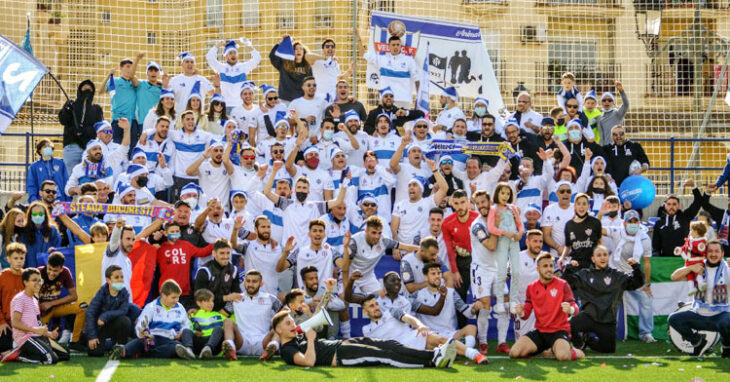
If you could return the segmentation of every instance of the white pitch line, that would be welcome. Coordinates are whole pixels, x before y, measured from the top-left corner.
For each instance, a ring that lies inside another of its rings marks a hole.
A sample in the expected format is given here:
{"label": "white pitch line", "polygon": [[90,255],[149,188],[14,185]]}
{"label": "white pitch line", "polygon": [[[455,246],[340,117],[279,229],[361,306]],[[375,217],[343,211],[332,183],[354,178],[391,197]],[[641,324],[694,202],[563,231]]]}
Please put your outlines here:
{"label": "white pitch line", "polygon": [[109,360],[101,371],[97,377],[95,381],[98,382],[109,382],[116,370],[120,363],[120,360]]}
{"label": "white pitch line", "polygon": [[[604,355],[593,355],[584,357],[584,359],[681,359],[688,358],[686,359],[698,358],[687,355],[668,355],[664,356],[658,355],[638,355],[626,356]],[[488,356],[489,359],[509,359],[509,356]],[[554,358],[542,357],[533,357],[529,359],[552,359]]]}

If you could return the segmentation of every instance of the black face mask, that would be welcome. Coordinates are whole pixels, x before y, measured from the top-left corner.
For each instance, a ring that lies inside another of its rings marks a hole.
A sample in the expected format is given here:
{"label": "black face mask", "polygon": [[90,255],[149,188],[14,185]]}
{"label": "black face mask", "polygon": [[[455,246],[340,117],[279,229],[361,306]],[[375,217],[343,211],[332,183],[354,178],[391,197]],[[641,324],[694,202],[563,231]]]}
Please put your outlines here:
{"label": "black face mask", "polygon": [[146,186],[148,183],[148,178],[146,177],[140,177],[138,178],[137,179],[137,183],[139,187],[146,187]]}
{"label": "black face mask", "polygon": [[618,211],[612,211],[606,214],[606,215],[611,218],[613,218],[617,216],[618,215]]}
{"label": "black face mask", "polygon": [[575,214],[579,219],[583,219],[587,217],[588,213],[588,212],[585,213],[581,215],[576,212]]}
{"label": "black face mask", "polygon": [[92,90],[82,90],[81,93],[82,98],[87,99],[91,98],[94,94],[94,91]]}
{"label": "black face mask", "polygon": [[718,267],[723,260],[721,258],[721,260],[715,263],[711,263],[708,259],[707,262],[707,266],[711,268],[715,268]]}
{"label": "black face mask", "polygon": [[596,188],[598,189],[593,189],[592,192],[596,194],[601,194],[601,195],[605,193],[605,189]]}
{"label": "black face mask", "polygon": [[557,125],[564,125],[565,123],[565,119],[557,119]]}
{"label": "black face mask", "polygon": [[300,202],[304,202],[307,198],[308,197],[308,193],[302,192],[296,192],[295,195],[296,199]]}
{"label": "black face mask", "polygon": [[24,232],[25,228],[23,227],[14,226],[14,233],[18,234],[22,234],[20,233]]}

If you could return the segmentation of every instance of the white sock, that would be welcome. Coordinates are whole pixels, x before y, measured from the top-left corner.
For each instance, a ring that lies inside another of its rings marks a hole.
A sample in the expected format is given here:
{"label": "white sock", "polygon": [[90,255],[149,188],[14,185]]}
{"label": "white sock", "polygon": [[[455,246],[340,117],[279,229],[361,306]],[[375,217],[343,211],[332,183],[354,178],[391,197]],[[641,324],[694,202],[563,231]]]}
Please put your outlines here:
{"label": "white sock", "polygon": [[349,319],[348,321],[341,321],[340,324],[340,331],[343,338],[343,339],[347,339],[351,337],[351,327]]}
{"label": "white sock", "polygon": [[465,355],[468,359],[473,360],[480,354],[479,351],[473,348],[467,348],[465,352]]}
{"label": "white sock", "polygon": [[498,314],[497,317],[498,339],[498,344],[505,343],[510,322],[510,316],[506,313]]}
{"label": "white sock", "polygon": [[279,349],[279,345],[280,345],[278,341],[272,340],[267,344],[267,348],[271,346],[273,346],[277,349]]}
{"label": "white sock", "polygon": [[487,339],[489,324],[489,317],[490,311],[483,309],[479,311],[477,318],[478,336],[480,343],[486,343]]}
{"label": "white sock", "polygon": [[230,345],[232,349],[237,350],[235,344],[233,340],[229,339],[230,340],[224,340]]}
{"label": "white sock", "polygon": [[476,344],[476,340],[474,336],[465,336],[465,346],[470,349],[474,348]]}

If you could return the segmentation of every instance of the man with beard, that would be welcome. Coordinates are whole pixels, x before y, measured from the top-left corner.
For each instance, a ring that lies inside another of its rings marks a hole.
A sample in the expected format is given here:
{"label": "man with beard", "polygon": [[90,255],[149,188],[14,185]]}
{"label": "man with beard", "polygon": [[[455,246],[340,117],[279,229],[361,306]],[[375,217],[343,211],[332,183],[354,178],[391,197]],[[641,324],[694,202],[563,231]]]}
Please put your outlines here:
{"label": "man with beard", "polygon": [[235,251],[242,254],[244,269],[255,269],[261,271],[263,284],[262,288],[264,292],[277,296],[279,293],[279,277],[276,267],[278,261],[281,256],[282,246],[271,239],[271,223],[268,217],[261,215],[254,219],[254,226],[256,235],[256,239],[238,243],[238,236],[237,231],[241,228],[242,223],[240,218],[236,218],[235,224],[231,236],[231,244]]}
{"label": "man with beard", "polygon": [[[386,340],[394,340],[404,345],[417,349],[429,350],[447,343],[447,338],[433,332],[418,319],[407,312],[397,309],[381,309],[376,296],[371,294],[363,298],[363,313],[370,319],[370,323],[362,327],[364,337]],[[456,351],[457,355],[466,357],[478,364],[488,364],[488,358],[472,348],[468,348],[460,342],[456,341]]]}
{"label": "man with beard", "polygon": [[288,110],[285,104],[280,102],[276,87],[270,86],[265,84],[261,86],[264,102],[259,104],[259,109],[254,124],[250,128],[249,140],[252,147],[256,147],[267,138],[275,135],[274,130],[274,126],[277,114],[282,113],[287,114]]}
{"label": "man with beard", "polygon": [[387,86],[380,90],[380,98],[381,104],[374,109],[369,111],[365,123],[364,130],[368,135],[372,135],[375,132],[379,117],[381,114],[387,116],[388,120],[392,122],[392,127],[397,130],[407,122],[415,120],[424,117],[424,113],[420,110],[414,109],[409,110],[397,107],[394,104],[394,94],[392,89],[388,86]]}
{"label": "man with beard", "polygon": [[[489,234],[487,221],[491,203],[489,194],[483,190],[478,190],[473,195],[471,199],[478,212],[468,227],[468,231],[471,248],[470,265],[470,272],[466,274],[467,278],[462,283],[471,286],[472,295],[476,301],[480,301],[483,308],[477,312],[477,330],[479,342],[479,352],[486,355],[488,351],[487,335],[488,331],[491,302],[492,297],[497,298],[508,294],[507,288],[500,290],[496,289],[497,281],[497,267],[494,252],[496,248],[498,236]],[[509,347],[506,343],[506,337],[509,326],[509,316],[507,312],[496,314],[498,331],[498,342],[497,353],[509,353]]]}
{"label": "man with beard", "polygon": [[[534,141],[536,137],[534,134],[523,135],[520,129],[517,120],[511,119],[505,123],[505,134],[508,142],[516,154],[517,155],[510,160],[513,169],[517,169],[520,163],[518,158],[523,158],[530,157],[533,161],[536,159],[540,159],[537,153],[537,146]],[[513,180],[517,179],[518,171],[513,171],[511,178]]]}
{"label": "man with beard", "polygon": [[[321,306],[324,297],[327,291],[332,291],[327,282],[335,284],[337,280],[333,279],[325,280],[325,288],[321,288],[320,285],[317,268],[313,266],[307,266],[300,269],[300,276],[303,282],[304,300],[311,312],[315,312],[321,308],[327,310],[332,318],[338,317],[340,329],[343,333],[347,332],[347,337],[349,338],[350,329],[348,305],[339,297],[332,292],[325,307]],[[337,334],[337,325],[335,324],[330,328],[326,334],[327,338],[334,338]]]}
{"label": "man with beard", "polygon": [[[543,251],[543,233],[538,229],[531,229],[526,232],[526,249],[520,252],[520,265],[519,285],[512,286],[518,289],[518,301],[524,303],[526,296],[526,291],[529,284],[537,280],[539,276],[537,265],[537,258]],[[519,339],[520,337],[524,336],[535,328],[535,316],[530,314],[525,320],[515,319],[514,324],[515,340]]]}
{"label": "man with beard", "polygon": [[392,121],[389,115],[385,114],[381,114],[376,117],[375,122],[376,126],[375,130],[369,139],[368,146],[368,150],[376,153],[379,163],[383,166],[388,166],[392,157],[393,157],[401,142],[401,138],[392,126]]}
{"label": "man with beard", "polygon": [[270,352],[268,348],[278,346],[273,340],[274,332],[270,330],[270,319],[282,308],[282,304],[277,297],[260,290],[262,283],[262,274],[257,270],[251,269],[246,272],[244,282],[245,292],[240,300],[233,300],[232,305],[232,311],[236,318],[236,325],[224,331],[223,352],[228,360],[237,360],[236,354],[250,356],[264,356],[264,349],[267,348],[266,354]]}
{"label": "man with beard", "polygon": [[[570,154],[566,147],[555,135],[555,121],[552,117],[547,117],[542,119],[541,129],[536,139],[536,146],[538,150],[542,149],[546,151],[550,149],[554,150],[559,150],[562,154],[562,161],[556,165],[560,168],[564,168],[569,165],[571,158]],[[540,174],[545,170],[543,160],[539,156],[533,159],[536,174]]]}
{"label": "man with beard", "polygon": [[[224,144],[220,141],[212,141],[203,155],[192,163],[186,170],[187,176],[197,176],[201,187],[206,195],[210,198],[218,198],[223,204],[224,209],[229,210],[230,180],[230,175],[234,173],[234,166],[230,159],[230,155],[226,156],[227,160],[224,161]],[[225,150],[230,153],[230,142]]]}
{"label": "man with beard", "polygon": [[[401,201],[408,199],[408,187],[403,187],[403,185],[407,185],[410,180],[418,178],[427,179],[431,176],[431,171],[428,166],[424,166],[423,159],[423,151],[420,146],[411,144],[413,138],[411,134],[406,134],[402,139],[399,146],[390,159],[390,166],[391,172],[397,176],[396,185],[401,187],[396,187],[395,196],[395,203],[397,204]],[[407,154],[407,161],[401,162],[404,150]]]}
{"label": "man with beard", "polygon": [[[525,92],[521,92],[516,98],[516,111],[509,117],[516,121],[518,129],[533,135],[539,133],[540,126],[538,124],[542,119],[542,115],[536,112],[532,108],[531,97],[529,93]],[[506,125],[505,127],[505,133],[506,131]]]}
{"label": "man with beard", "polygon": [[[354,110],[358,117],[358,121],[365,120],[367,117],[367,113],[362,103],[356,100],[351,96],[349,84],[345,79],[338,79],[336,86],[336,99],[333,104],[329,105],[325,110],[325,116],[336,118],[333,114],[335,107],[339,108],[341,113],[347,116],[349,111]],[[318,89],[320,92],[322,89]]]}
{"label": "man with beard", "polygon": [[[142,138],[137,146],[143,150],[147,157],[146,165],[150,171],[154,171],[160,161],[160,157],[161,155],[166,163],[170,163],[174,149],[174,145],[168,138],[168,134],[171,123],[170,119],[166,116],[161,116],[156,119],[154,134],[142,143]],[[142,134],[146,137],[146,134]]]}
{"label": "man with beard", "polygon": [[[467,132],[467,140],[474,142],[503,142],[506,140],[495,130],[497,122],[496,117],[490,114],[487,114],[479,119],[481,126],[479,132]],[[494,167],[499,160],[499,156],[487,155],[474,155],[472,156],[478,158],[481,163],[490,167]]]}
{"label": "man with beard", "polygon": [[396,185],[396,177],[386,170],[384,166],[380,165],[378,160],[377,155],[374,151],[369,150],[363,155],[364,169],[359,176],[359,185],[357,189],[358,198],[363,197],[363,195],[370,194],[376,201],[378,216],[382,218],[386,223],[390,223],[392,209],[391,202],[390,189]]}
{"label": "man with beard", "polygon": [[95,85],[91,80],[87,79],[78,84],[77,91],[77,96],[75,100],[68,100],[61,109],[58,115],[60,124],[64,126],[63,135],[63,159],[68,173],[71,174],[75,166],[80,163],[88,142],[96,137],[95,124],[103,120],[103,111],[100,105],[93,103],[93,99],[95,92]]}
{"label": "man with beard", "polygon": [[[284,238],[283,229],[283,210],[275,205],[265,194],[259,191],[248,194],[250,199],[245,208],[250,212],[252,216],[264,215],[268,217],[271,223],[271,237],[278,242],[283,242]],[[291,183],[289,179],[276,179],[275,189],[273,191],[274,194],[285,199],[291,199]],[[274,186],[273,181],[276,176],[276,172],[272,172],[268,179],[272,181],[270,186]]]}
{"label": "man with beard", "polygon": [[451,128],[457,119],[466,119],[463,111],[459,107],[457,103],[458,97],[457,91],[455,87],[451,86],[442,90],[442,94],[440,95],[439,102],[443,109],[438,115],[436,122],[436,126],[438,126],[440,130],[445,131]]}
{"label": "man with beard", "polygon": [[132,263],[128,256],[132,250],[135,240],[135,233],[133,227],[125,223],[124,219],[118,219],[115,225],[109,240],[109,245],[106,250],[101,263],[101,273],[104,278],[105,270],[112,265],[116,265],[120,267],[124,276],[124,282],[125,286],[130,293],[130,303],[132,296],[131,292],[132,290],[130,283],[132,275]]}
{"label": "man with beard", "polygon": [[213,245],[213,261],[208,262],[199,268],[195,276],[193,287],[195,291],[202,289],[208,289],[214,294],[212,311],[219,311],[226,308],[228,314],[232,313],[230,303],[234,301],[241,301],[243,297],[242,292],[238,278],[238,268],[230,262],[231,256],[231,247],[227,240],[223,239],[218,239]]}
{"label": "man with beard", "polygon": [[285,163],[285,168],[296,184],[303,178],[309,180],[308,199],[312,201],[327,201],[333,199],[334,187],[328,173],[319,166],[320,162],[320,156],[319,151],[316,146],[310,146],[303,150],[304,166],[294,164],[301,145],[308,140],[306,130],[300,121],[298,131],[298,135],[294,145]]}
{"label": "man with beard", "polygon": [[616,186],[619,187],[625,178],[632,175],[640,175],[648,170],[650,166],[650,161],[641,144],[637,142],[629,140],[626,136],[624,126],[618,125],[611,129],[612,144],[607,144],[603,146],[604,154],[611,165],[608,171],[616,182]]}
{"label": "man with beard", "polygon": [[730,298],[727,289],[730,284],[730,266],[723,259],[723,249],[721,243],[716,240],[709,240],[707,245],[706,259],[701,263],[683,267],[674,271],[671,276],[671,281],[684,281],[689,273],[703,274],[706,285],[703,292],[696,292],[691,310],[672,313],[668,320],[669,325],[681,334],[682,338],[690,342],[694,347],[693,356],[701,357],[708,347],[708,342],[704,335],[698,332],[706,330],[719,332],[721,336],[723,358],[730,358]]}
{"label": "man with beard", "polygon": [[[443,236],[447,252],[454,285],[462,300],[466,301],[466,297],[470,284],[470,268],[472,261],[471,253],[472,249],[470,235],[470,228],[473,222],[480,215],[476,211],[472,211],[468,200],[465,191],[461,190],[456,190],[451,199],[451,205],[455,212],[444,219],[442,225]],[[464,318],[460,318],[460,328],[466,321]]]}
{"label": "man with beard", "polygon": [[[413,294],[427,286],[423,272],[423,268],[426,263],[439,263],[439,244],[437,239],[431,236],[427,236],[420,240],[420,247],[418,251],[410,253],[403,257],[400,267],[404,285],[409,293]],[[442,263],[442,274],[447,285],[451,285],[451,275],[447,270],[446,266]]]}
{"label": "man with beard", "polygon": [[[247,80],[247,75],[257,67],[261,60],[261,56],[248,39],[242,38],[241,42],[251,49],[251,59],[244,62],[239,62],[238,51],[238,47],[235,40],[227,41],[221,40],[217,42],[215,46],[211,47],[206,54],[206,59],[212,70],[220,76],[220,88],[229,114],[235,106],[241,106],[241,99],[239,91],[242,85]],[[217,49],[224,48],[223,55],[225,62],[221,62],[217,60]]]}
{"label": "man with beard", "polygon": [[[360,128],[361,120],[359,114],[354,110],[350,110],[345,112],[341,111],[340,107],[336,104],[332,106],[332,117],[337,123],[341,122],[344,114],[344,123],[348,131],[340,130],[335,132],[334,137],[334,141],[342,150],[347,156],[347,164],[351,166],[363,167],[363,156],[368,149],[369,136]],[[358,144],[358,149],[355,149],[352,143],[353,139],[351,135]]]}
{"label": "man with beard", "polygon": [[[434,315],[441,311],[445,297],[432,307],[424,307],[416,301],[410,299],[399,293],[403,284],[397,272],[389,271],[383,276],[383,284],[385,292],[384,296],[377,295],[378,304],[385,309],[398,309],[407,313],[415,312],[421,310],[428,312],[435,312]],[[345,280],[344,295],[345,302],[358,304],[362,305],[365,295],[353,293],[354,283],[362,277],[361,271],[354,271],[350,276],[348,280]]]}
{"label": "man with beard", "polygon": [[604,246],[600,245],[594,249],[592,257],[593,268],[581,268],[578,262],[573,260],[565,270],[564,275],[565,279],[576,292],[581,302],[581,312],[570,319],[572,341],[576,348],[583,349],[586,345],[595,351],[603,353],[614,353],[616,344],[616,325],[618,309],[625,290],[635,290],[643,285],[644,279],[640,265],[635,259],[629,258],[626,262],[634,271],[630,275],[608,267],[609,257],[609,252]]}
{"label": "man with beard", "polygon": [[316,94],[317,88],[317,84],[314,77],[308,76],[303,79],[301,87],[302,89],[302,96],[292,100],[289,106],[289,111],[293,119],[305,122],[308,133],[308,137],[313,144],[318,143],[320,136],[320,129],[324,115],[324,110],[327,106],[327,102]]}
{"label": "man with beard", "polygon": [[[213,243],[219,238],[230,238],[234,230],[235,218],[226,218],[222,204],[218,199],[209,199],[206,208],[197,216],[194,222],[195,229],[202,233],[202,238],[208,243]],[[198,262],[198,266],[203,264],[212,259],[208,256],[200,259]],[[245,237],[250,236],[246,229],[241,232],[235,232],[240,236]]]}
{"label": "man with beard", "polygon": [[[73,196],[80,193],[79,185],[89,182],[93,182],[100,179],[105,181],[108,184],[114,184],[116,176],[121,170],[121,165],[126,159],[130,141],[130,127],[129,122],[125,119],[119,119],[119,126],[125,131],[121,145],[117,149],[105,156],[103,150],[103,143],[98,140],[89,141],[86,146],[87,157],[80,163],[75,166],[72,171],[64,191],[69,196]],[[104,121],[104,129],[111,131],[111,126],[108,122]]]}
{"label": "man with beard", "polygon": [[682,210],[679,198],[673,194],[668,194],[664,199],[663,207],[659,209],[658,215],[659,219],[654,226],[652,237],[652,256],[667,257],[673,257],[675,247],[681,247],[684,243],[684,239],[689,235],[689,225],[691,221],[697,214],[701,206],[702,195],[692,179],[685,182],[685,187],[692,187],[693,200],[690,206],[686,209]]}
{"label": "man with beard", "polygon": [[534,312],[536,320],[535,329],[519,339],[512,347],[510,353],[510,358],[522,358],[541,353],[542,351],[550,349],[558,361],[566,361],[579,359],[584,357],[583,351],[572,347],[569,340],[570,323],[568,319],[578,313],[578,307],[574,299],[572,291],[567,282],[554,275],[554,258],[548,253],[542,253],[537,260],[537,267],[539,274],[539,279],[528,285],[525,303],[517,305],[517,317],[524,319]]}

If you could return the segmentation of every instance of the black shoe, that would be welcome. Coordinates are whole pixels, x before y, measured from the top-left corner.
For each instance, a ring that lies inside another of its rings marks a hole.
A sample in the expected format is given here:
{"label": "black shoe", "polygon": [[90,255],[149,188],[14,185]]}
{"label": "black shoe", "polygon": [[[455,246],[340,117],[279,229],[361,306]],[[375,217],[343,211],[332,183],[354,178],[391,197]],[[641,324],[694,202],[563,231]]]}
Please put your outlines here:
{"label": "black shoe", "polygon": [[85,345],[80,341],[78,342],[71,342],[68,346],[69,349],[78,352],[85,353],[89,350],[87,346]]}
{"label": "black shoe", "polygon": [[572,338],[573,345],[575,348],[583,350],[586,345],[586,341],[587,335],[582,332],[578,332],[576,336]]}
{"label": "black shoe", "polygon": [[118,345],[115,345],[109,357],[109,360],[119,360],[125,357],[125,349],[124,345],[116,344]]}
{"label": "black shoe", "polygon": [[730,358],[730,346],[723,346],[722,349],[722,355],[721,353],[722,358]]}
{"label": "black shoe", "polygon": [[690,354],[693,356],[702,356],[703,354],[707,349],[706,349],[708,341],[707,340],[705,335],[703,334],[697,334],[700,336],[700,340],[695,344],[693,344],[694,348],[694,351]]}

